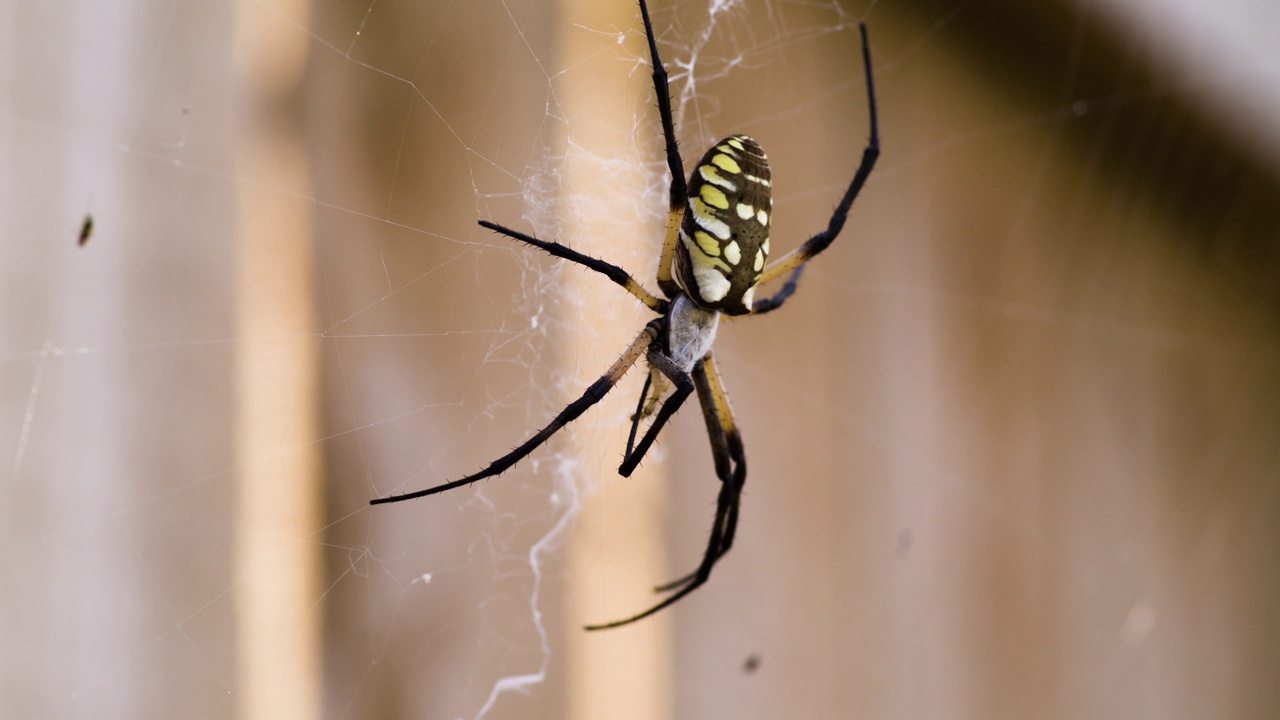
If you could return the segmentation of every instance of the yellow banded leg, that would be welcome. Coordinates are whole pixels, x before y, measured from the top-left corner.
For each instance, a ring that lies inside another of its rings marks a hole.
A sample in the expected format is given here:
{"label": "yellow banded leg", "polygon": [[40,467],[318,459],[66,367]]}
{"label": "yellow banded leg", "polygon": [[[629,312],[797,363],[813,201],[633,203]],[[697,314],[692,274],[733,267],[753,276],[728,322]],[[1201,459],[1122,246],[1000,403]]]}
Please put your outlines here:
{"label": "yellow banded leg", "polygon": [[657,276],[657,282],[660,290],[669,298],[674,298],[680,289],[673,276],[673,260],[680,227],[683,219],[685,207],[682,202],[678,207],[673,208],[669,213],[664,241],[659,261]]}
{"label": "yellow banded leg", "polygon": [[808,261],[814,255],[805,251],[805,246],[802,246],[793,250],[766,266],[759,277],[758,284],[763,285],[793,270]]}
{"label": "yellow banded leg", "polygon": [[[711,565],[730,550],[736,530],[740,496],[746,473],[746,464],[742,440],[733,418],[728,399],[712,356],[708,355],[694,368],[692,375],[703,411],[717,474],[722,483],[722,495],[727,506],[717,514],[712,536],[721,538],[714,548],[708,548],[708,555],[714,558],[709,561]],[[701,565],[699,569],[673,581],[654,588],[655,592],[662,593],[674,591],[694,582],[702,569]],[[704,558],[703,566],[709,562]]]}
{"label": "yellow banded leg", "polygon": [[482,479],[499,475],[538,448],[563,427],[576,419],[613,389],[629,369],[647,354],[657,335],[657,331],[651,323],[645,327],[619,358],[600,378],[590,385],[581,397],[568,405],[544,428],[509,453],[493,461],[481,471],[451,482],[418,491],[378,498],[371,501],[373,505],[403,501],[434,494],[470,484]]}
{"label": "yellow banded leg", "polygon": [[745,480],[746,467],[741,442],[728,405],[728,400],[709,354],[695,365],[692,375],[693,383],[699,394],[716,458],[717,472],[722,479],[713,526],[706,550],[697,570],[681,579],[661,587],[658,591],[672,591],[672,594],[646,611],[625,619],[600,625],[588,626],[588,631],[619,627],[647,617],[673,604],[705,583],[716,563],[730,549],[736,529],[742,488]]}

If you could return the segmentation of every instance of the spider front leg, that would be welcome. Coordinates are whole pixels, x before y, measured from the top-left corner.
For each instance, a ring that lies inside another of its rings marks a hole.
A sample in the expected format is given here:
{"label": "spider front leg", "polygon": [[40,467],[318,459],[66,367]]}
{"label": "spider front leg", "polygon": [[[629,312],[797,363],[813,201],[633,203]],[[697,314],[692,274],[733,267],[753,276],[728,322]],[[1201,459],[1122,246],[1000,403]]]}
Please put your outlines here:
{"label": "spider front leg", "polygon": [[645,611],[625,619],[598,625],[587,626],[585,630],[599,630],[620,627],[640,620],[670,606],[695,590],[707,581],[715,564],[731,547],[736,530],[742,488],[745,482],[746,466],[743,446],[712,359],[709,355],[695,365],[692,376],[703,410],[715,460],[717,474],[722,482],[717,501],[717,508],[711,534],[702,562],[693,573],[659,588],[659,591],[675,591],[672,595]]}
{"label": "spider front leg", "polygon": [[860,23],[861,40],[870,124],[870,136],[859,165],[845,193],[830,219],[827,228],[813,236],[800,246],[772,263],[763,270],[757,282],[762,285],[792,271],[792,276],[781,290],[772,297],[755,300],[752,309],[752,313],[764,313],[778,308],[795,291],[805,263],[826,249],[842,230],[852,205],[870,174],[880,153],[875,93],[867,29],[864,23]]}
{"label": "spider front leg", "polygon": [[668,306],[667,301],[654,296],[641,286],[630,274],[620,267],[599,259],[588,256],[559,243],[551,241],[545,241],[495,223],[482,220],[477,223],[485,228],[538,248],[556,257],[574,262],[606,276],[634,296],[643,304],[658,313],[665,313]]}
{"label": "spider front leg", "polygon": [[674,298],[680,290],[672,274],[672,263],[679,230],[686,206],[687,185],[675,133],[669,89],[668,76],[660,59],[649,13],[645,0],[639,0],[642,17],[651,58],[653,83],[663,131],[666,157],[671,177],[669,188],[669,215],[663,247],[660,256],[657,277],[659,288],[668,298]]}

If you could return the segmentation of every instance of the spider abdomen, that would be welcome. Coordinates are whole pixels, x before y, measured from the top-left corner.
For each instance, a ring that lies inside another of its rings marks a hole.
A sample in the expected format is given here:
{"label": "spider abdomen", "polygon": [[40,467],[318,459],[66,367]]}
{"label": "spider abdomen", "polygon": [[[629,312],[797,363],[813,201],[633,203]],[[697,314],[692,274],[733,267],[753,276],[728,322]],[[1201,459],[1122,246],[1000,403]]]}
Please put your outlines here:
{"label": "spider abdomen", "polygon": [[687,206],[680,230],[680,242],[677,246],[675,267],[677,279],[693,301],[702,307],[736,316],[751,312],[755,288],[769,253],[769,225],[772,208],[770,172],[766,155],[755,140],[745,135],[733,135],[722,140],[709,149],[692,172],[687,188]]}

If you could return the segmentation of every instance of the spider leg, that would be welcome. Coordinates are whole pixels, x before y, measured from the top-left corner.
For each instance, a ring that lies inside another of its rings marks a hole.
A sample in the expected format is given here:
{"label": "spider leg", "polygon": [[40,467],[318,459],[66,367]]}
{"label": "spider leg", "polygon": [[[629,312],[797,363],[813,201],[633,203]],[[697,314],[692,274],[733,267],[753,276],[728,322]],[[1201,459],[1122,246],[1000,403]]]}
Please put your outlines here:
{"label": "spider leg", "polygon": [[669,378],[675,383],[675,389],[671,396],[663,403],[655,418],[639,442],[633,448],[630,437],[623,462],[617,471],[624,477],[629,477],[642,460],[666,422],[670,419],[694,390],[694,384],[689,375],[667,356],[651,347],[647,358],[650,365]]}
{"label": "spider leg", "polygon": [[603,624],[586,626],[586,630],[590,631],[615,628],[641,620],[662,610],[678,601],[695,590],[706,582],[715,563],[720,556],[717,552],[723,541],[725,523],[724,519],[731,514],[736,518],[736,510],[731,510],[731,506],[736,506],[740,497],[731,484],[722,484],[717,503],[716,520],[704,559],[698,569],[679,590],[647,610],[628,618]]}
{"label": "spider leg", "polygon": [[658,333],[653,323],[646,326],[616,362],[576,400],[571,403],[545,427],[528,440],[512,451],[494,461],[481,471],[451,482],[418,491],[374,499],[371,504],[399,502],[442,492],[500,474],[528,455],[566,425],[577,418],[590,407],[600,401],[619,381],[628,370],[645,355]]}
{"label": "spider leg", "polygon": [[627,291],[648,307],[658,313],[666,313],[667,301],[658,298],[648,292],[628,273],[622,268],[602,260],[585,255],[559,243],[550,241],[544,241],[531,236],[482,219],[478,224],[488,229],[541,249],[554,256],[574,262],[604,275]]}
{"label": "spider leg", "polygon": [[657,279],[660,290],[669,298],[674,298],[679,288],[672,275],[672,262],[679,229],[685,208],[687,189],[682,160],[675,135],[667,73],[660,59],[649,13],[645,0],[639,1],[651,58],[653,82],[663,130],[667,161],[671,175],[669,190],[669,215],[663,247],[660,257]]}
{"label": "spider leg", "polygon": [[587,631],[615,628],[641,620],[671,605],[692,592],[706,582],[715,564],[730,549],[735,534],[742,488],[745,480],[746,468],[743,447],[713,361],[709,355],[695,366],[692,376],[702,404],[715,459],[717,472],[723,482],[717,500],[717,508],[706,552],[697,570],[687,576],[661,587],[662,591],[675,590],[673,594],[645,611],[625,619],[586,627]]}
{"label": "spider leg", "polygon": [[642,418],[642,413],[645,407],[645,402],[653,380],[653,373],[649,372],[646,376],[635,414],[631,418],[632,421],[628,436],[626,455],[630,455],[637,433],[639,424]]}
{"label": "spider leg", "polygon": [[[717,475],[723,484],[735,486],[734,495],[740,495],[746,474],[746,463],[743,444],[733,419],[727,398],[712,356],[708,355],[693,371],[693,377],[703,411],[714,460]],[[732,545],[736,530],[739,503],[736,497],[724,517],[717,513],[716,524],[723,522],[721,541],[716,551],[716,561],[728,552]],[[671,582],[655,587],[655,593],[670,592],[692,581],[699,573],[695,571]]]}
{"label": "spider leg", "polygon": [[795,292],[806,265],[802,263],[792,271],[787,281],[779,291],[770,297],[758,299],[753,303],[752,314],[761,314],[769,312],[778,308]]}
{"label": "spider leg", "polygon": [[[799,270],[806,262],[826,249],[840,232],[847,218],[848,212],[871,172],[880,153],[876,104],[867,30],[865,24],[861,22],[860,29],[870,123],[870,137],[856,172],[839,204],[833,214],[826,229],[813,236],[800,246],[767,266],[760,275],[758,283],[763,284],[777,278],[790,271]],[[767,312],[780,306],[794,291],[800,273],[795,272],[784,288],[772,297],[758,300],[753,304],[753,312]]]}

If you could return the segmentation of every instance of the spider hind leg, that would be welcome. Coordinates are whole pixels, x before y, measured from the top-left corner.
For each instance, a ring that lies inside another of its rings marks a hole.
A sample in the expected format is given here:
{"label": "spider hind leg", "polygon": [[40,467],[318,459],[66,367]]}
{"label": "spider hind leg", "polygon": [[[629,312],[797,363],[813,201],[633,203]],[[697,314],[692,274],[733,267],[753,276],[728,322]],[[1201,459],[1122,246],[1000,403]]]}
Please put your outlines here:
{"label": "spider hind leg", "polygon": [[670,596],[643,612],[621,620],[603,624],[587,626],[586,630],[599,630],[620,627],[640,620],[670,606],[695,590],[707,581],[714,566],[731,548],[736,531],[742,489],[745,482],[746,466],[744,449],[712,358],[709,353],[695,365],[691,375],[702,406],[715,461],[716,471],[722,483],[718,496],[716,513],[706,551],[697,569],[686,576],[657,588],[658,592],[674,592]]}
{"label": "spider hind leg", "polygon": [[[747,470],[743,443],[733,420],[727,397],[712,358],[709,354],[694,370],[693,377],[704,415],[717,475],[723,485],[730,488],[731,495],[728,506],[723,514],[719,505],[713,526],[720,529],[719,544],[708,548],[708,553],[714,552],[716,562],[731,549],[736,532],[740,498]],[[671,592],[695,580],[701,567],[682,577],[654,588],[655,593]]]}

